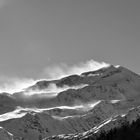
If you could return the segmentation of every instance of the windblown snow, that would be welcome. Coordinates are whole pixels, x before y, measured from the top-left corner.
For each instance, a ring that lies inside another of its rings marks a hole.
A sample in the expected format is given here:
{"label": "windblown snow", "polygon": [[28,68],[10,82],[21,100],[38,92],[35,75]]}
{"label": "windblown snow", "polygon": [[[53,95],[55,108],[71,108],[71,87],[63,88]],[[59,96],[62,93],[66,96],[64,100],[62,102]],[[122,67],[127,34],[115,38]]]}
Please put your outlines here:
{"label": "windblown snow", "polygon": [[58,140],[62,139],[66,140],[68,138],[72,140],[77,139],[81,139],[89,136],[90,135],[99,135],[102,130],[108,131],[115,127],[121,127],[121,123],[127,121],[132,122],[132,120],[137,119],[140,115],[140,110],[138,106],[140,105],[140,76],[131,71],[124,67],[118,66],[109,65],[109,66],[101,68],[97,70],[89,71],[80,74],[70,75],[59,79],[49,80],[42,80],[38,81],[33,85],[23,89],[19,92],[14,92],[13,94],[5,93],[0,93],[0,139],[5,140],[23,139],[26,140]]}

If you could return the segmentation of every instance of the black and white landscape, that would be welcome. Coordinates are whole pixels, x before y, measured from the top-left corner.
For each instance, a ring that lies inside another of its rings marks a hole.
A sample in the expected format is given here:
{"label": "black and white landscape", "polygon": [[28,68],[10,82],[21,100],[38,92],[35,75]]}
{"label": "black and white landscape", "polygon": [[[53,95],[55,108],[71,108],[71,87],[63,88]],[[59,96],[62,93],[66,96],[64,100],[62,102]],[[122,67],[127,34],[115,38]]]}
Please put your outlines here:
{"label": "black and white landscape", "polygon": [[79,140],[98,139],[98,138],[102,132],[108,132],[113,129],[122,127],[126,123],[130,124],[140,118],[140,76],[129,70],[121,66],[116,66],[110,65],[95,71],[88,71],[79,75],[72,75],[55,80],[51,80],[49,81],[45,80],[39,81],[33,85],[19,92],[11,94],[5,93],[0,93],[0,125],[1,127],[0,136],[2,140],[46,140]]}
{"label": "black and white landscape", "polygon": [[140,0],[0,0],[0,140],[140,140]]}

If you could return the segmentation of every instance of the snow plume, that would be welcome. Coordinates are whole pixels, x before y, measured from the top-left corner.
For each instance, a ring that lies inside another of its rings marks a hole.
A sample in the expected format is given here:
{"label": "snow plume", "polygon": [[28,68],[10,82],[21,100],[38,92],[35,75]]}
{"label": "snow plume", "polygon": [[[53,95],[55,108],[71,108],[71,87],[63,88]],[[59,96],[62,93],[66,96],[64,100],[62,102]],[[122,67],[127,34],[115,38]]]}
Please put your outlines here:
{"label": "snow plume", "polygon": [[46,77],[48,79],[57,79],[67,76],[75,74],[79,75],[80,74],[84,72],[92,71],[97,70],[101,68],[110,66],[111,65],[104,62],[98,62],[93,60],[89,60],[91,61],[88,61],[84,63],[82,62],[76,65],[70,66],[69,66],[66,64],[62,63],[59,65],[54,65],[46,67],[44,71],[43,77]]}
{"label": "snow plume", "polygon": [[4,76],[1,76],[0,79],[0,93],[5,92],[12,94],[12,93],[21,91],[30,86],[36,83],[35,82],[33,79],[21,78],[12,78]]}
{"label": "snow plume", "polygon": [[26,109],[25,111],[23,110],[22,112],[22,108],[18,107],[20,108],[17,108],[16,110],[2,114],[1,116],[0,114],[0,122],[1,122],[12,119],[16,118],[20,118],[27,114],[27,113]]}
{"label": "snow plume", "polygon": [[[47,80],[50,79],[58,79],[67,76],[75,74],[79,74],[78,75],[84,72],[91,71],[93,71],[104,67],[108,67],[109,65],[109,64],[102,62],[100,63],[93,60],[91,60],[84,63],[83,62],[76,65],[70,66],[69,66],[66,64],[55,65],[49,66],[44,70],[43,74],[40,75],[42,76],[37,76],[42,79],[46,78]],[[0,93],[3,92],[12,93],[10,94],[17,92],[23,91],[23,89],[27,88],[33,85],[37,82],[37,80],[26,78],[19,78],[17,77],[13,78],[6,76],[0,76]],[[61,92],[62,91],[66,90],[70,88],[74,88],[75,89],[80,87],[69,87],[65,86],[61,88],[58,87],[54,84],[53,84],[48,87],[47,91],[31,91],[30,93],[32,94],[45,92],[50,93],[50,92],[57,93]]]}
{"label": "snow plume", "polygon": [[101,100],[94,100],[87,103],[84,103],[80,100],[75,100],[74,106],[82,106],[80,109],[83,111],[87,111],[94,108],[94,107],[100,103],[101,103]]}
{"label": "snow plume", "polygon": [[71,89],[77,89],[82,88],[88,85],[86,84],[82,85],[82,84],[77,86],[73,86],[69,87],[70,86],[64,85],[64,86],[60,88],[61,87],[57,87],[57,85],[53,83],[49,84],[49,86],[45,89],[39,90],[41,89],[37,89],[33,90],[35,89],[26,90],[26,88],[27,88],[35,84],[36,84],[37,81],[32,79],[22,78],[18,78],[2,77],[1,75],[0,80],[0,93],[5,92],[10,93],[8,94],[12,94],[18,92],[22,92],[23,90],[23,96],[26,95],[39,95],[40,93],[40,97],[42,95],[47,97],[51,97],[55,96],[59,93],[66,90]]}
{"label": "snow plume", "polygon": [[84,87],[88,85],[87,84],[83,84],[76,86],[69,86],[65,85],[62,87],[57,87],[57,85],[53,83],[51,83],[47,88],[42,90],[38,89],[32,90],[32,89],[28,91],[24,92],[24,95],[29,95],[30,96],[36,94],[37,95],[38,94],[43,95],[47,97],[52,97],[56,96],[61,92],[65,91],[69,89],[79,89]]}

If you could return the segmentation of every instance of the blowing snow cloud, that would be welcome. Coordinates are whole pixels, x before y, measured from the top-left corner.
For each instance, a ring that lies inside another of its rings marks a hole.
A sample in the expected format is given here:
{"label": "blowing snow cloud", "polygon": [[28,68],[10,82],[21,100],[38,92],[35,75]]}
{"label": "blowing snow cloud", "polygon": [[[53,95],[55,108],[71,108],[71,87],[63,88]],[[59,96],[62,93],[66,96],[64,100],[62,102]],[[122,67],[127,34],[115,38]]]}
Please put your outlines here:
{"label": "blowing snow cloud", "polygon": [[[91,60],[84,63],[85,62],[82,62],[76,65],[70,66],[69,66],[66,64],[62,63],[59,65],[54,65],[46,67],[45,69],[38,80],[31,79],[27,78],[22,78],[14,77],[14,78],[3,76],[0,77],[0,92],[5,92],[12,93],[21,91],[26,88],[32,85],[33,85],[39,80],[43,78],[44,80],[46,77],[46,80],[51,79],[58,79],[67,76],[75,74],[79,75],[80,74],[84,72],[97,70],[98,69],[109,66],[110,65],[104,62],[100,62],[102,63],[92,60]],[[57,89],[59,88],[54,85],[51,85],[48,90],[50,91],[51,88],[51,91],[56,93],[57,90],[57,92],[68,88],[70,87],[64,87],[61,89]],[[43,91],[37,91],[39,93]],[[53,88],[53,91],[52,90]]]}
{"label": "blowing snow cloud", "polygon": [[86,63],[82,62],[76,65],[70,66],[66,65],[68,64],[62,63],[59,65],[54,65],[46,67],[43,73],[43,77],[46,77],[48,79],[58,79],[69,75],[78,74],[78,75],[84,72],[88,71],[92,71],[105,67],[109,66],[110,65],[104,62],[99,62],[92,60],[88,60],[90,61],[84,62]]}

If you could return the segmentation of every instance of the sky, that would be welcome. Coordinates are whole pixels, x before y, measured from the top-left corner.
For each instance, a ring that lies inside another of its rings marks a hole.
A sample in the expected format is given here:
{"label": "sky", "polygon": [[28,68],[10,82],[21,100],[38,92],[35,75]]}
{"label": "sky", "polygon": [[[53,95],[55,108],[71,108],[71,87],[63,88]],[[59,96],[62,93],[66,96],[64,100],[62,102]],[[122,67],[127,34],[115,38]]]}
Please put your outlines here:
{"label": "sky", "polygon": [[32,78],[36,79],[44,76],[45,77],[46,69],[53,69],[57,66],[61,65],[70,67],[74,65],[92,60],[100,62],[104,62],[116,65],[121,65],[130,69],[135,72],[140,74],[140,0],[0,0],[0,78],[2,79],[10,77],[19,78]]}

